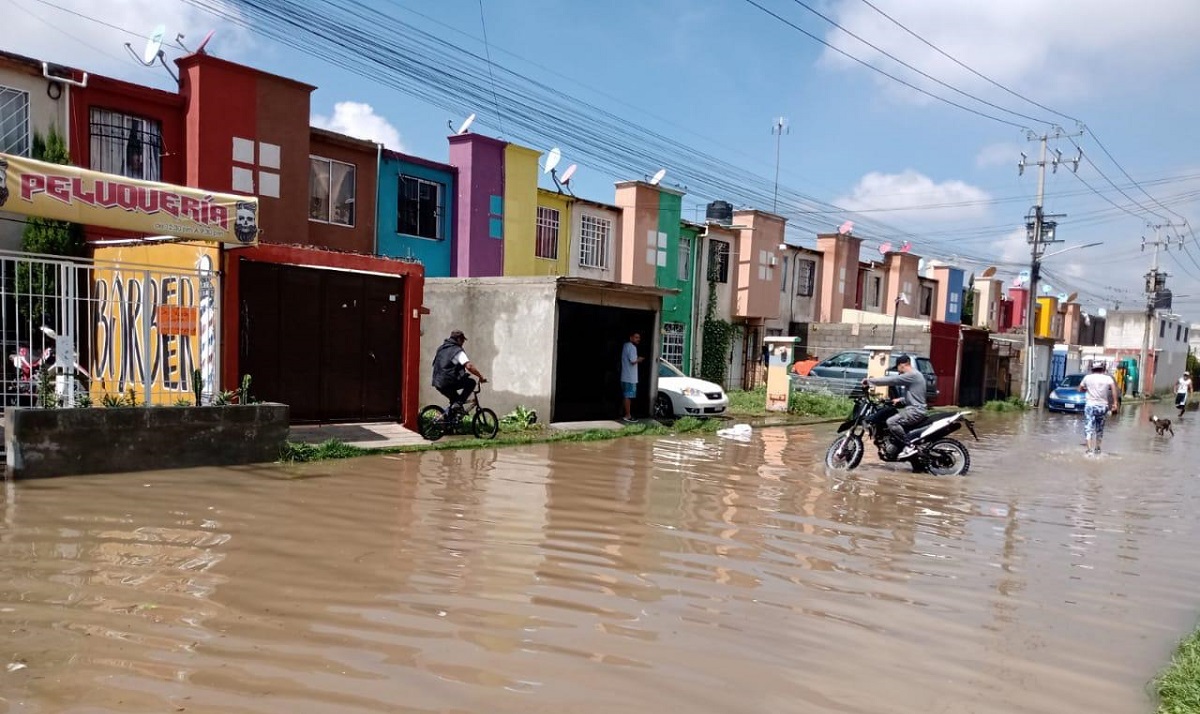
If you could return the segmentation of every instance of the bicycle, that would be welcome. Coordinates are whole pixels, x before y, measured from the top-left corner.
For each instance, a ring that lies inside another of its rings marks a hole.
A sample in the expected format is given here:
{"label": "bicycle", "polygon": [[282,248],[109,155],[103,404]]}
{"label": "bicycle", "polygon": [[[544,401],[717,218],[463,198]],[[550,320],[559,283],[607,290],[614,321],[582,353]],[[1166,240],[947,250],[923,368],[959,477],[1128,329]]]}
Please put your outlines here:
{"label": "bicycle", "polygon": [[421,408],[418,421],[418,431],[423,438],[429,441],[436,441],[447,433],[458,433],[469,417],[474,437],[481,439],[490,439],[495,437],[499,430],[499,420],[495,411],[480,406],[479,399],[482,383],[479,383],[470,398],[461,410],[456,410],[451,407],[444,408],[434,403]]}

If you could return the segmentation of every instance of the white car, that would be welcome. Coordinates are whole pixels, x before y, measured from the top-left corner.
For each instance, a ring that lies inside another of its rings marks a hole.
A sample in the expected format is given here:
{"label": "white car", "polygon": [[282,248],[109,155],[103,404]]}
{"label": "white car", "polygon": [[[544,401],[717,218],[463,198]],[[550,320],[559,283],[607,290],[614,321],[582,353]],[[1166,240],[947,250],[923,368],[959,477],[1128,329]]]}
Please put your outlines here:
{"label": "white car", "polygon": [[729,404],[728,396],[720,386],[703,380],[688,377],[667,361],[660,359],[658,365],[658,392],[654,406],[654,418],[672,418],[678,416],[704,417],[724,414]]}

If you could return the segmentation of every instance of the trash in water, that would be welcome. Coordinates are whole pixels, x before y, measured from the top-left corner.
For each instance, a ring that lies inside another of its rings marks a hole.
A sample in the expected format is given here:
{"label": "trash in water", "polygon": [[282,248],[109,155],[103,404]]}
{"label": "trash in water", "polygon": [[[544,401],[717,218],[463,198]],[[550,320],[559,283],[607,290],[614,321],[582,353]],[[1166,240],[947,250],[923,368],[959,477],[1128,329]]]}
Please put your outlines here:
{"label": "trash in water", "polygon": [[750,425],[746,424],[738,424],[733,427],[719,430],[716,432],[719,437],[733,439],[746,442],[750,440],[752,429]]}
{"label": "trash in water", "polygon": [[7,665],[7,671],[11,673],[27,668],[26,664],[18,662],[14,662]]}

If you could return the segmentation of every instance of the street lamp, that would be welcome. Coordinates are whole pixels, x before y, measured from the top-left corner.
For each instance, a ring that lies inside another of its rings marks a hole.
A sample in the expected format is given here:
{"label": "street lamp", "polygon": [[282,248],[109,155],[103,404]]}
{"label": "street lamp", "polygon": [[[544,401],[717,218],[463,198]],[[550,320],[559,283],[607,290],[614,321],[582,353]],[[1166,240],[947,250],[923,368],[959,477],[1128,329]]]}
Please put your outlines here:
{"label": "street lamp", "polygon": [[909,303],[909,296],[905,293],[901,292],[896,297],[893,310],[893,322],[891,335],[891,339],[889,343],[893,350],[895,349],[895,340],[897,328],[898,316],[898,309],[901,303],[908,305]]}
{"label": "street lamp", "polygon": [[1084,249],[1103,245],[1103,241],[1099,242],[1095,242],[1086,244],[1072,246],[1056,251],[1042,255],[1042,259],[1056,256],[1070,251]]}

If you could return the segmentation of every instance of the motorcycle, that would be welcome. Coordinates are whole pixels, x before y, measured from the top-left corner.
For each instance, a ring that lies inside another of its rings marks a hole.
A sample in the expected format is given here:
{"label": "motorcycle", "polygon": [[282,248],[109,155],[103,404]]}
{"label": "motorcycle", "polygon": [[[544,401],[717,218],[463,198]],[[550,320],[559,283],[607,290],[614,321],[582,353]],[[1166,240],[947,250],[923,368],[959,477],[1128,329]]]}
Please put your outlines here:
{"label": "motorcycle", "polygon": [[[946,476],[966,475],[970,467],[970,455],[966,445],[948,436],[965,426],[978,441],[970,411],[961,411],[954,413],[928,413],[923,421],[910,427],[903,444],[897,443],[885,422],[898,411],[891,401],[868,394],[855,398],[851,415],[838,429],[839,436],[827,450],[826,465],[834,470],[852,470],[860,464],[865,452],[864,436],[869,437],[878,450],[879,458],[886,462],[910,462],[914,472]],[[901,458],[907,449],[913,452]]]}

